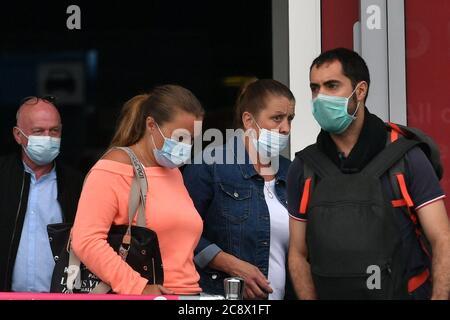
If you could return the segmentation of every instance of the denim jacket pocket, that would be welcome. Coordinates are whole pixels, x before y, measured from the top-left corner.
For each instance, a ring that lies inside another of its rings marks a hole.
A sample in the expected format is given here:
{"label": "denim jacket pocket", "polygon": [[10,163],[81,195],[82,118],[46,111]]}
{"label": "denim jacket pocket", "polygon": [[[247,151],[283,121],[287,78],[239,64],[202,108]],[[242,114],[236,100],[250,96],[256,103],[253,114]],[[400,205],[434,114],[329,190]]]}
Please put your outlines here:
{"label": "denim jacket pocket", "polygon": [[252,192],[251,188],[241,187],[220,183],[220,188],[222,192],[222,213],[224,217],[232,223],[241,223],[247,219],[250,213],[251,197]]}

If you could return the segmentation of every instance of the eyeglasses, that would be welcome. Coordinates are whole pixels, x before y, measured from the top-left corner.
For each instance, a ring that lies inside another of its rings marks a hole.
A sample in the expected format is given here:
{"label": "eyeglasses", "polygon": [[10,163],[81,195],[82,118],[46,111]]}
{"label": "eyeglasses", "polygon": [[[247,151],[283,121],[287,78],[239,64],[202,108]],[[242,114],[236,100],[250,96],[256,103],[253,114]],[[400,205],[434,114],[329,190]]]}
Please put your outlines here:
{"label": "eyeglasses", "polygon": [[49,103],[54,105],[54,104],[57,99],[55,96],[50,95],[46,95],[44,96],[30,96],[26,97],[21,100],[20,105],[24,105],[25,104],[30,105],[34,105],[38,103],[40,99],[41,100],[42,100]]}

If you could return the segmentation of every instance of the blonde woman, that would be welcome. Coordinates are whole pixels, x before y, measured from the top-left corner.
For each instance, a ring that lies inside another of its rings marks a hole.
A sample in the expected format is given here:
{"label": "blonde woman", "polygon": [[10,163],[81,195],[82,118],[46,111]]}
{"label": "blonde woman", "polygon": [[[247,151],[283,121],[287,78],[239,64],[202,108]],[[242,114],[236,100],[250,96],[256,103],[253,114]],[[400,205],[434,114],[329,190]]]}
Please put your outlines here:
{"label": "blonde woman", "polygon": [[119,125],[111,144],[112,147],[129,147],[144,166],[148,182],[148,190],[145,215],[147,227],[155,231],[158,236],[164,271],[164,282],[163,286],[150,284],[126,263],[121,258],[106,241],[111,224],[128,224],[128,200],[133,171],[129,157],[124,151],[116,149],[111,151],[95,164],[83,188],[72,233],[72,245],[75,252],[82,262],[103,281],[110,285],[113,291],[120,294],[198,294],[201,290],[198,283],[199,277],[193,262],[193,252],[200,238],[202,230],[202,221],[183,183],[183,178],[178,168],[190,158],[191,140],[180,142],[193,135],[195,120],[202,120],[204,112],[197,98],[187,89],[172,85],[156,87],[150,94],[135,96],[124,105]]}

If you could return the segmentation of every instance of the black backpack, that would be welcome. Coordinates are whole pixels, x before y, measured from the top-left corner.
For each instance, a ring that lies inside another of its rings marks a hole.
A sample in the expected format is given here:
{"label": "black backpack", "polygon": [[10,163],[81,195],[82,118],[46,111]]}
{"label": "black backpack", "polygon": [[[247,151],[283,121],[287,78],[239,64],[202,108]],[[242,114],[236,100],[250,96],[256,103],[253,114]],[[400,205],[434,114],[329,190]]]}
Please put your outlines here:
{"label": "black backpack", "polygon": [[419,146],[428,158],[433,167],[438,178],[440,180],[442,179],[444,170],[441,161],[440,152],[438,146],[434,140],[419,129],[405,126],[393,123],[386,123],[386,126],[389,133],[389,139],[388,144],[396,141],[402,137],[420,142]]}
{"label": "black backpack", "polygon": [[[314,144],[297,154],[304,162],[305,187],[300,207],[300,213],[308,212],[308,223],[306,236],[312,275],[319,299],[410,299],[408,294],[422,285],[430,276],[428,269],[409,279],[404,272],[406,261],[401,251],[400,233],[394,221],[395,208],[402,207],[416,225],[416,234],[421,236],[420,227],[411,209],[413,205],[406,188],[404,176],[405,154],[416,146],[420,146],[429,157],[435,157],[431,161],[437,172],[438,176],[442,176],[442,168],[437,148],[433,141],[421,132],[414,129],[387,124],[390,132],[387,147],[366,166],[361,172],[353,174],[343,174]],[[388,171],[398,200],[391,203],[386,199],[381,186],[380,177]],[[371,278],[373,272],[379,272],[379,279]],[[427,246],[423,245],[425,252]]]}
{"label": "black backpack", "polygon": [[[415,232],[424,253],[431,259],[432,252],[430,243],[424,234],[416,213],[414,209],[414,204],[409,194],[406,182],[406,172],[405,167],[408,160],[407,154],[389,169],[389,175],[392,189],[397,200],[392,203],[393,207],[401,209],[411,220],[415,227]],[[433,139],[424,133],[419,129],[391,123],[386,123],[388,134],[388,140],[387,145],[394,143],[400,139],[407,139],[419,142],[419,146],[429,160],[439,180],[441,180],[444,173],[438,146]],[[412,291],[420,284],[419,282],[411,284],[409,290]]]}

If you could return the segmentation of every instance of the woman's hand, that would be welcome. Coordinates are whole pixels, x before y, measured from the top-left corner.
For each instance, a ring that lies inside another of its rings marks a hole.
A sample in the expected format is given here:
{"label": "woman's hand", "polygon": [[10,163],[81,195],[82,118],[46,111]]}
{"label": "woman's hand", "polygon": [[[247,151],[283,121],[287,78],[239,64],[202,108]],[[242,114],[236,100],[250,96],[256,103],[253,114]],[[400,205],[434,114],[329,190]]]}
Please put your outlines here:
{"label": "woman's hand", "polygon": [[161,285],[147,285],[144,289],[142,293],[144,295],[173,295],[174,293],[174,292],[166,288]]}
{"label": "woman's hand", "polygon": [[245,283],[244,292],[244,299],[263,299],[267,298],[268,294],[273,292],[272,288],[269,286],[270,282],[266,278],[262,272],[255,266],[245,261],[239,259],[234,256],[222,251],[210,262],[209,267],[222,271],[233,276],[237,276],[243,279]]}
{"label": "woman's hand", "polygon": [[263,299],[267,298],[268,294],[273,292],[269,282],[261,271],[255,266],[249,263],[242,260],[237,259],[236,263],[231,273],[232,276],[236,276],[240,277],[244,280],[245,284],[244,291],[244,299]]}

